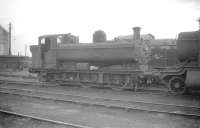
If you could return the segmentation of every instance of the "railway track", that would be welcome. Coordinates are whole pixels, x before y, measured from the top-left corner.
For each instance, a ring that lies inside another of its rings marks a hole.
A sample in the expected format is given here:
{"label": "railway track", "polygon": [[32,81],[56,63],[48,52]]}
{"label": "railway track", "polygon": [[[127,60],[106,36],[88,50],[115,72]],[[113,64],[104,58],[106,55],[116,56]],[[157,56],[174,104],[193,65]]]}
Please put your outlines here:
{"label": "railway track", "polygon": [[[134,91],[134,93],[139,94],[145,94],[149,93],[147,94],[158,95],[164,95],[169,96],[172,94],[168,94],[170,93],[165,89],[155,89],[143,88],[139,88],[136,90],[132,90],[128,89],[120,90],[106,87],[92,86],[87,86],[86,88],[91,88],[110,89],[116,91]],[[28,81],[24,82],[26,81],[10,80],[0,80],[0,84],[12,84],[27,85],[31,85],[36,86],[34,85],[45,86],[59,86],[59,84],[57,83],[52,82],[52,83],[41,82],[35,81],[36,82],[30,81],[30,82]],[[81,87],[85,88],[86,87],[83,84],[79,83],[80,84],[74,83],[70,83],[69,81],[68,85],[66,82],[63,86],[67,86],[74,87],[72,86],[78,87],[76,86]]]}
{"label": "railway track", "polygon": [[54,120],[52,120],[50,119],[37,116],[28,115],[21,113],[14,112],[1,109],[0,108],[0,113],[2,113],[8,115],[14,116],[16,117],[27,118],[40,121],[41,122],[45,122],[54,124],[59,125],[61,125],[68,128],[93,128],[91,127],[86,126],[75,124],[70,123]]}
{"label": "railway track", "polygon": [[0,87],[0,93],[23,96],[40,99],[45,100],[52,100],[62,102],[77,104],[82,105],[94,106],[107,108],[114,109],[120,109],[128,111],[142,111],[156,113],[161,113],[179,116],[191,116],[195,117],[200,118],[200,107],[198,106],[192,106],[186,105],[188,106],[173,104],[168,104],[152,102],[134,101],[122,100],[97,97],[92,97],[77,95],[65,94],[48,92],[46,91],[39,91],[27,89],[11,88],[4,87]]}
{"label": "railway track", "polygon": [[[48,82],[29,81],[7,80],[1,80],[0,78],[0,84],[5,84],[3,85],[10,84],[24,85],[33,86],[39,86],[46,87],[61,86],[57,83],[46,83]],[[130,90],[124,90],[123,91],[134,92],[134,94],[141,94],[156,95],[169,97],[174,96],[166,90],[152,89],[146,89],[140,88],[138,89],[136,90],[138,91]],[[72,84],[70,83],[67,85],[64,86],[75,87],[77,87],[86,88],[80,84],[76,85],[78,84]],[[185,95],[181,95],[181,97],[187,98],[191,97],[190,93],[189,95],[187,94],[183,94]],[[104,89],[102,86],[102,88],[100,87],[85,87],[87,88],[91,88]],[[193,97],[199,97],[199,93],[194,93]],[[122,91],[122,90],[118,90],[108,89],[111,90],[119,92],[123,92]]]}
{"label": "railway track", "polygon": [[26,83],[30,84],[45,85],[43,86],[51,84],[51,85],[55,84],[53,85],[58,85],[69,86],[67,85],[76,86],[87,87],[87,88],[91,87],[92,88],[103,88],[115,90],[117,91],[128,90],[134,91],[138,93],[144,93],[142,92],[148,93],[161,94],[166,93],[166,94],[168,93],[168,89],[164,87],[165,88],[159,88],[161,87],[157,88],[158,87],[152,88],[144,86],[140,86],[134,89],[125,89],[120,87],[110,86],[103,86],[92,83],[91,84],[90,86],[89,83],[80,83],[72,82],[68,81],[55,83],[56,82],[39,82],[37,77],[35,76],[30,76],[32,75],[28,76],[23,75],[9,74],[4,74],[0,73],[0,77],[10,77],[15,79],[19,78],[26,79],[30,80],[31,79],[35,81],[36,80],[37,82],[28,82],[24,83],[24,81],[19,82],[21,81],[7,80],[9,79],[2,80],[4,79],[0,80],[1,81],[5,81],[9,83],[17,83],[15,82],[22,84],[26,84]]}

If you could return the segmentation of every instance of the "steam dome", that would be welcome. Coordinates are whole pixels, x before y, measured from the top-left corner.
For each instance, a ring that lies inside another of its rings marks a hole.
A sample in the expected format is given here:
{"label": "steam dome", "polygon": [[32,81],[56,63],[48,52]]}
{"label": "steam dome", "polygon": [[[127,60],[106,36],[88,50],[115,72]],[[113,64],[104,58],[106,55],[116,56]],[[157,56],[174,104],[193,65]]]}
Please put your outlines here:
{"label": "steam dome", "polygon": [[102,42],[106,42],[107,38],[106,40],[106,33],[105,32],[101,30],[98,30],[94,32],[93,37],[93,42],[96,43]]}

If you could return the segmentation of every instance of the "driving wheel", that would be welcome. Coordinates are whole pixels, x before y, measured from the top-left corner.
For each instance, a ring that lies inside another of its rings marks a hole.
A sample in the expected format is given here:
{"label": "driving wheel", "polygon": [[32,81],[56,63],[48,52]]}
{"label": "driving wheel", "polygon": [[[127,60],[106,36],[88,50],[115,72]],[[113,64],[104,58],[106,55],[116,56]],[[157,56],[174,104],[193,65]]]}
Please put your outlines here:
{"label": "driving wheel", "polygon": [[168,86],[169,90],[172,94],[179,95],[185,93],[186,89],[185,82],[184,78],[180,77],[172,77],[169,81]]}

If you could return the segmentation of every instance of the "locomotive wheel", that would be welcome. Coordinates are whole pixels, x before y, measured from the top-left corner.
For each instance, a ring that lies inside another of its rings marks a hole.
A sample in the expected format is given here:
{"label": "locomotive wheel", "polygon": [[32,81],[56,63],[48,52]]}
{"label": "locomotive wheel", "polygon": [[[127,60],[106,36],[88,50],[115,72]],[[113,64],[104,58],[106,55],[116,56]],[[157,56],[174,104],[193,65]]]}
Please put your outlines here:
{"label": "locomotive wheel", "polygon": [[46,74],[47,73],[40,72],[38,75],[39,81],[42,82],[46,82],[47,81]]}
{"label": "locomotive wheel", "polygon": [[126,78],[121,79],[120,84],[121,88],[124,89],[131,89],[132,87],[132,82],[130,77],[126,77]]}
{"label": "locomotive wheel", "polygon": [[168,86],[170,93],[174,94],[175,95],[179,95],[185,93],[186,89],[185,82],[183,78],[179,77],[172,77],[169,82],[168,85]]}
{"label": "locomotive wheel", "polygon": [[119,84],[122,88],[123,87],[127,85],[127,82],[125,80],[121,80]]}

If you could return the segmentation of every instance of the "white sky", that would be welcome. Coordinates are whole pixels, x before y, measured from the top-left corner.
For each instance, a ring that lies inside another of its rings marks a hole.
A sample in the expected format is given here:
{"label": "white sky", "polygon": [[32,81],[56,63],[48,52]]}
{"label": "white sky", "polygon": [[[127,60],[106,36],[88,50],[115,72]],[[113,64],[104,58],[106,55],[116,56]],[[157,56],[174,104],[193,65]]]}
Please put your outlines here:
{"label": "white sky", "polygon": [[79,36],[80,42],[91,42],[93,32],[98,29],[102,29],[106,32],[108,39],[113,39],[115,36],[132,34],[132,27],[137,26],[143,27],[141,33],[151,33],[157,38],[175,38],[178,33],[182,31],[192,31],[198,29],[198,25],[197,20],[200,15],[200,0],[0,0],[0,24],[4,26],[7,30],[9,21],[11,21],[13,25],[13,33],[12,52],[15,53],[19,51],[22,55],[24,52],[25,44],[30,45],[37,44],[37,37],[46,34],[67,33],[71,33],[77,36]]}

